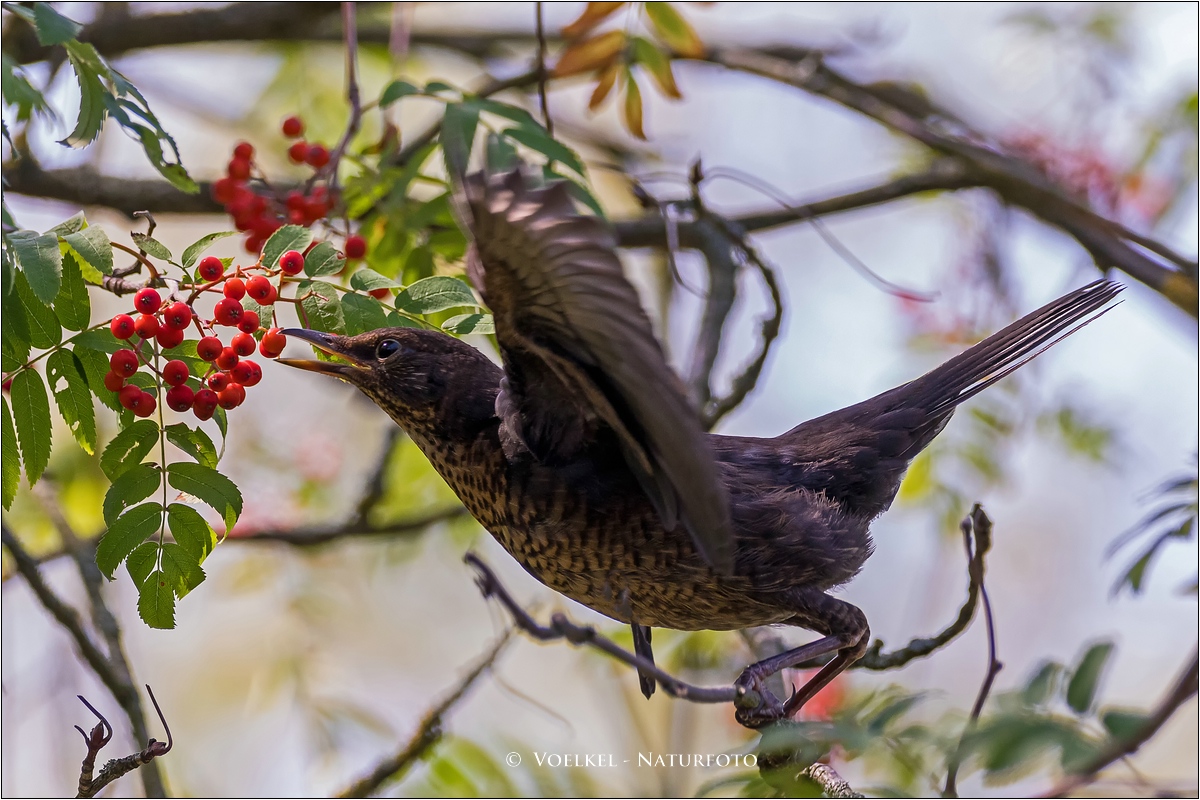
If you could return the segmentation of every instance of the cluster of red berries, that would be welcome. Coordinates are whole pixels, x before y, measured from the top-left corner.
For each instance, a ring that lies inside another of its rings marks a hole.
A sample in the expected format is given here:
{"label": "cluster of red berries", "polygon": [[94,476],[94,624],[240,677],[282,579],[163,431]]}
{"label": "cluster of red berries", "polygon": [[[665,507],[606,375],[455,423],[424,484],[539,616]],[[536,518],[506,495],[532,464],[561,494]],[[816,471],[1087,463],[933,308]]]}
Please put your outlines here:
{"label": "cluster of red berries", "polygon": [[[207,284],[200,291],[213,290],[220,283],[223,296],[214,306],[213,319],[202,323],[189,304],[178,300],[164,306],[160,292],[150,287],[139,290],[133,299],[137,317],[120,313],[111,320],[110,330],[117,339],[125,341],[137,336],[144,342],[153,338],[163,350],[182,344],[186,328],[194,323],[203,335],[196,347],[198,357],[211,365],[203,375],[195,375],[199,388],[188,385],[191,373],[186,362],[174,358],[156,370],[151,358],[138,348],[117,350],[110,359],[110,370],[104,377],[105,387],[117,393],[120,404],[140,417],[148,417],[158,408],[155,395],[127,381],[144,366],[157,374],[166,387],[165,402],[174,412],[192,411],[199,420],[210,419],[218,406],[228,410],[238,407],[246,398],[245,388],[259,384],[263,374],[260,365],[247,358],[257,350],[264,358],[277,358],[282,352],[287,341],[278,328],[270,328],[258,342],[254,336],[263,326],[257,312],[245,310],[240,300],[248,296],[262,306],[270,306],[279,298],[276,286],[263,274],[244,279],[238,275],[226,277],[223,261],[212,256],[202,259],[196,272]],[[291,250],[281,257],[281,271],[295,275],[304,268],[303,254]],[[218,325],[238,329],[226,345],[215,333]]]}
{"label": "cluster of red berries", "polygon": [[[258,254],[271,234],[287,223],[306,226],[327,217],[334,201],[325,185],[314,185],[307,194],[299,190],[291,190],[283,197],[259,192],[266,189],[264,184],[251,184],[250,179],[255,167],[253,146],[246,142],[240,142],[235,147],[224,177],[214,182],[211,195],[232,217],[237,230],[247,233],[244,246],[249,253]],[[320,144],[311,144],[301,140],[288,147],[288,158],[298,164],[306,164],[320,170],[330,162],[329,149]],[[290,138],[300,137],[304,131],[303,121],[294,116],[283,121],[283,133]]]}

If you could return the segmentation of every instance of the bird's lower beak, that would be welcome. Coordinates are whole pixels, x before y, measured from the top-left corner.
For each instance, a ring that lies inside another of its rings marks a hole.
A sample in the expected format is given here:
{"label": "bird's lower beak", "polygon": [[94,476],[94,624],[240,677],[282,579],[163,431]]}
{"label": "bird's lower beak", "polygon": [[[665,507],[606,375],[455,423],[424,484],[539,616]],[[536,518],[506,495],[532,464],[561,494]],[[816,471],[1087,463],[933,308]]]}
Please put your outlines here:
{"label": "bird's lower beak", "polygon": [[304,341],[325,352],[343,359],[345,363],[315,360],[285,359],[277,359],[277,363],[301,369],[344,378],[355,371],[364,369],[366,365],[343,351],[338,345],[338,336],[302,328],[287,328],[280,331],[287,337]]}

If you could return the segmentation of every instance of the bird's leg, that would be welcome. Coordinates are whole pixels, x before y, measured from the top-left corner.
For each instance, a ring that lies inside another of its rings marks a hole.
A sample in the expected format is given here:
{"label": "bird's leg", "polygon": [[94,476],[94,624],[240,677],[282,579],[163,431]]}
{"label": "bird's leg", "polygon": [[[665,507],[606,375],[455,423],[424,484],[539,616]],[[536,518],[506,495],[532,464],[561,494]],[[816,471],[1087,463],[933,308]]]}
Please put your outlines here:
{"label": "bird's leg", "polygon": [[[856,607],[815,590],[793,590],[787,598],[798,613],[788,623],[826,634],[821,639],[756,663],[747,668],[735,683],[739,693],[735,715],[739,723],[749,727],[760,727],[792,715],[844,670],[862,656],[868,648],[870,631],[864,614]],[[832,652],[837,652],[837,656],[825,666],[785,703],[781,703],[765,686],[765,679],[778,672]]]}
{"label": "bird's leg", "polygon": [[[654,664],[654,658],[651,643],[651,627],[636,623],[631,623],[633,635],[634,650],[637,655]],[[639,670],[639,683],[642,694],[649,700],[656,688],[656,683],[653,676]]]}

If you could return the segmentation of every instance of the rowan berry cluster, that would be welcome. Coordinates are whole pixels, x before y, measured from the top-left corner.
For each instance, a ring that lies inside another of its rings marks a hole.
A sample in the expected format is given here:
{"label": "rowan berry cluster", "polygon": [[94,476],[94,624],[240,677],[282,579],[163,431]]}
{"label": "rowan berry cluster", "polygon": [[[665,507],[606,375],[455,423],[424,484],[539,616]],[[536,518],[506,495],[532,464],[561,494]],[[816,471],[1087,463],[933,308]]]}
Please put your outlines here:
{"label": "rowan berry cluster", "polygon": [[[147,287],[134,294],[134,314],[118,314],[110,321],[110,331],[121,341],[140,340],[136,346],[118,350],[110,357],[110,371],[104,376],[105,387],[116,393],[120,404],[140,417],[148,417],[157,410],[158,397],[130,380],[142,369],[154,376],[153,385],[165,393],[165,404],[177,413],[190,411],[200,420],[210,419],[218,406],[228,410],[238,407],[246,398],[245,388],[257,385],[262,379],[262,368],[249,357],[257,351],[267,359],[280,356],[287,341],[277,327],[265,331],[257,311],[245,309],[241,301],[247,296],[263,307],[271,307],[279,298],[278,289],[270,277],[281,274],[295,275],[304,269],[304,256],[296,250],[282,255],[278,272],[257,266],[227,274],[224,262],[212,255],[201,260],[196,273],[203,282],[186,301],[176,300],[165,304],[159,290]],[[194,376],[186,361],[174,358],[159,366],[162,351],[180,346],[190,325],[202,335],[196,344],[196,356],[209,366]],[[202,319],[194,310],[194,301],[206,293],[217,291],[223,295],[214,305],[211,319]],[[222,341],[218,328],[236,329],[227,341]],[[141,346],[148,342],[157,343],[157,348]],[[257,270],[263,274],[246,274]]]}

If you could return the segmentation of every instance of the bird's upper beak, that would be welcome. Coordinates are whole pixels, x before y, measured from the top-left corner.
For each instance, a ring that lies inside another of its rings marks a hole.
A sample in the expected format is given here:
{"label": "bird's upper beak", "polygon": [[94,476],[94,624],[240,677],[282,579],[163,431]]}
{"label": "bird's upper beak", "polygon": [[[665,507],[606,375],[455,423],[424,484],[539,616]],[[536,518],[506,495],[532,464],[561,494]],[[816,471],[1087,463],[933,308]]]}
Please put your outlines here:
{"label": "bird's upper beak", "polygon": [[343,362],[320,361],[320,360],[280,359],[276,362],[293,367],[339,377],[344,379],[360,370],[366,369],[367,365],[347,352],[341,345],[342,338],[334,335],[303,328],[286,328],[281,331],[285,336],[307,342],[325,352],[343,359]]}

